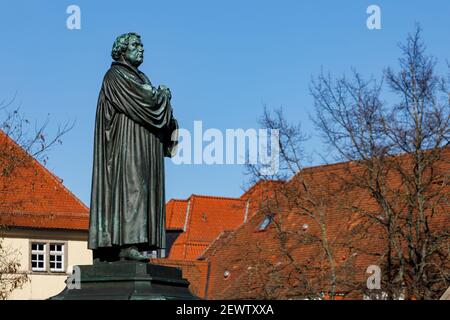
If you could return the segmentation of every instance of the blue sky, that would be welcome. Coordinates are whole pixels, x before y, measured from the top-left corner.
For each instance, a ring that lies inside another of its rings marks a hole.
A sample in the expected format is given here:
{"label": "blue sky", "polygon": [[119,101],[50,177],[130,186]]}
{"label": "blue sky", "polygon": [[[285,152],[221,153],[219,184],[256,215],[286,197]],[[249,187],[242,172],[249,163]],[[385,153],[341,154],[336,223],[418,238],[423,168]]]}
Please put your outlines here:
{"label": "blue sky", "polygon": [[[47,167],[64,180],[64,184],[89,206],[95,112],[98,94],[103,76],[111,63],[110,50],[116,35],[131,31],[140,33],[145,46],[145,60],[141,68],[155,84],[165,84],[171,88],[175,113],[181,127],[192,130],[194,120],[203,120],[203,128],[256,128],[264,105],[273,108],[283,106],[289,119],[302,122],[305,130],[313,136],[305,147],[308,152],[323,153],[324,148],[309,119],[313,109],[308,87],[311,77],[318,74],[322,68],[338,76],[354,68],[364,75],[379,75],[384,66],[395,65],[399,54],[398,45],[414,27],[416,21],[424,28],[423,35],[429,50],[442,62],[450,56],[450,4],[449,0],[419,1],[342,0],[338,1],[237,1],[233,0],[197,1],[42,1],[3,0],[0,5],[0,38],[2,42],[0,78],[0,100],[11,98],[17,92],[17,102],[22,104],[21,110],[30,120],[43,122],[49,113],[51,124],[47,133],[51,134],[57,124],[76,120],[75,127],[63,138],[63,144],[51,151]],[[245,179],[242,165],[175,165],[166,159],[166,198],[185,198],[192,194],[240,196]],[[368,30],[366,26],[366,9],[371,3],[381,7],[382,30]],[[66,25],[66,8],[73,3],[81,8],[81,30],[67,30]]]}

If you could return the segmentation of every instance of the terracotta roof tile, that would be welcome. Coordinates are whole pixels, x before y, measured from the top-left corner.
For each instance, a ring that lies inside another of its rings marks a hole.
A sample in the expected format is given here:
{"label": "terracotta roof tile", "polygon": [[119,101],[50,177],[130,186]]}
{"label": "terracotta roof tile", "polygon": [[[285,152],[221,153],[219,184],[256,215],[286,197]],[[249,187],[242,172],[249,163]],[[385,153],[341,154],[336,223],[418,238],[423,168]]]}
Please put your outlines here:
{"label": "terracotta roof tile", "polygon": [[[0,175],[0,191],[1,195],[0,206],[0,224],[25,227],[69,229],[88,230],[89,209],[63,185],[62,180],[57,177],[36,160],[30,156],[11,139],[7,135],[0,131],[0,147],[3,151],[13,155],[22,162],[10,172]],[[0,164],[4,169],[7,164],[4,159]]]}
{"label": "terracotta roof tile", "polygon": [[[208,298],[217,299],[254,299],[261,290],[262,283],[268,279],[265,269],[272,268],[284,268],[285,272],[289,272],[289,263],[281,253],[280,240],[273,222],[264,232],[258,232],[258,227],[265,218],[265,213],[256,206],[252,217],[233,231],[222,233],[203,253],[198,259],[211,262],[208,292]],[[314,180],[314,192],[319,195],[328,195],[322,198],[327,221],[328,238],[334,245],[336,263],[337,267],[342,269],[350,259],[354,261],[354,271],[351,275],[353,280],[365,282],[367,266],[380,263],[379,258],[385,247],[385,239],[377,226],[358,215],[343,211],[340,205],[341,200],[337,197],[338,193],[329,192],[339,187],[334,177],[346,175],[351,170],[359,170],[355,163],[341,163],[337,164],[308,168],[303,173],[303,177],[310,182]],[[274,218],[290,236],[284,245],[289,249],[292,256],[300,262],[314,268],[320,267],[323,262],[320,248],[314,243],[299,243],[295,234],[316,234],[320,232],[317,224],[306,216],[290,210],[281,204]],[[362,190],[354,189],[347,196],[355,203],[369,211],[377,212],[379,209],[370,196]],[[264,202],[267,194],[275,190],[266,189],[261,193],[261,185],[251,189],[242,197],[251,201],[256,198],[256,203]],[[444,228],[450,224],[450,215],[441,214],[430,220],[430,228]],[[284,283],[280,286],[286,297],[296,294],[292,292],[296,285]],[[272,185],[272,188],[286,188],[295,187],[298,176],[283,184]],[[358,227],[363,227],[364,238],[353,238]],[[337,244],[351,240],[355,247],[351,249]],[[390,176],[390,187],[400,184],[395,176]],[[440,209],[450,213],[450,203]],[[442,171],[449,167],[449,163],[443,163]]]}
{"label": "terracotta roof tile", "polygon": [[198,258],[199,260],[203,260],[207,259],[215,254],[217,251],[219,249],[226,244],[227,240],[231,238],[233,231],[229,230],[221,232],[218,237],[208,246]]}
{"label": "terracotta roof tile", "polygon": [[185,222],[186,213],[187,207],[187,200],[170,199],[166,205],[166,230],[183,230]]}
{"label": "terracotta roof tile", "polygon": [[181,234],[174,243],[169,254],[169,258],[179,260],[185,259],[190,260],[198,258],[214,239],[224,231],[229,230],[233,230],[244,222],[246,207],[246,201],[236,198],[216,197],[210,196],[192,195],[187,201],[187,214],[185,218],[186,231]]}

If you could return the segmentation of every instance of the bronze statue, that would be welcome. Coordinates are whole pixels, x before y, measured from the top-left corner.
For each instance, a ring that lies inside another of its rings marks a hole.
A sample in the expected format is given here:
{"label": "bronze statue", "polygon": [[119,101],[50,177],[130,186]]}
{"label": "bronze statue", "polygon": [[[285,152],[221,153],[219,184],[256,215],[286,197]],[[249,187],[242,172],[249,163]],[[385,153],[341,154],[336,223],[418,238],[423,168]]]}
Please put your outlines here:
{"label": "bronze statue", "polygon": [[170,90],[164,86],[154,87],[144,73],[137,69],[143,61],[143,45],[139,35],[135,33],[127,33],[116,38],[112,50],[112,57],[114,61],[104,77],[98,100],[95,127],[94,156],[90,214],[89,239],[88,247],[94,250],[94,260],[99,261],[114,261],[120,259],[143,261],[149,260],[139,251],[148,251],[165,248],[165,194],[164,157],[171,157],[177,144],[176,138],[171,139],[178,126],[172,111]]}

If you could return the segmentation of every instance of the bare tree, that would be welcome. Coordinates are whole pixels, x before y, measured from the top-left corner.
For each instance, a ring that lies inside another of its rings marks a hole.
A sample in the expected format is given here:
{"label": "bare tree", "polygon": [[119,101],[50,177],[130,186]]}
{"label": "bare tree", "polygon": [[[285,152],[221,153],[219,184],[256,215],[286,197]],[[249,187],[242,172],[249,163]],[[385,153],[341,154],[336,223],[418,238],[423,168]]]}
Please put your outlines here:
{"label": "bare tree", "polygon": [[[248,269],[240,270],[240,282],[246,280],[248,284],[241,290],[230,285],[224,297],[241,293],[243,297],[278,298],[296,297],[313,298],[325,293],[332,300],[338,292],[355,298],[365,291],[365,262],[370,260],[380,265],[382,272],[382,298],[435,299],[449,286],[449,176],[450,172],[449,127],[450,119],[448,78],[436,75],[436,59],[426,56],[419,26],[401,47],[400,70],[386,69],[382,80],[364,79],[354,70],[350,78],[345,77],[335,80],[329,75],[322,74],[312,82],[311,88],[316,110],[315,122],[340,164],[336,171],[329,170],[319,182],[315,175],[319,169],[304,169],[305,157],[302,146],[306,138],[299,125],[293,125],[288,122],[281,109],[271,113],[266,110],[260,122],[262,127],[279,130],[280,171],[271,176],[264,175],[267,171],[264,164],[248,165],[247,169],[250,185],[265,180],[271,186],[261,194],[254,197],[257,215],[273,215],[273,237],[265,242],[276,243],[277,261],[271,260],[260,242],[246,243],[231,240],[227,247],[239,246],[239,252],[246,252],[233,263],[248,264]],[[398,98],[398,102],[389,104],[381,99],[387,87]],[[309,231],[304,233],[301,226],[292,227],[292,216]],[[257,282],[261,291],[257,295],[256,284],[251,285],[250,279]]]}
{"label": "bare tree", "polygon": [[[349,169],[341,179],[348,189],[360,190],[369,194],[376,206],[370,207],[356,202],[349,204],[348,209],[373,222],[377,231],[381,229],[386,246],[379,255],[383,273],[383,290],[389,298],[437,299],[448,286],[450,281],[449,262],[449,183],[450,165],[449,139],[450,129],[449,78],[436,74],[436,59],[426,55],[425,47],[421,39],[421,30],[418,26],[413,34],[408,36],[405,44],[400,45],[402,52],[397,72],[390,68],[385,70],[382,81],[365,80],[354,70],[352,77],[333,80],[331,76],[322,74],[312,82],[311,91],[314,98],[316,111],[315,122],[339,160],[357,164],[358,170]],[[381,99],[386,87],[399,101],[394,103],[387,103]]]}
{"label": "bare tree", "polygon": [[[13,195],[18,192],[15,188],[14,179],[21,179],[20,172],[22,167],[34,168],[33,161],[40,161],[45,164],[48,159],[48,151],[56,145],[61,143],[61,137],[71,129],[74,125],[68,123],[58,128],[56,133],[50,137],[46,134],[48,119],[41,125],[32,125],[23,115],[20,111],[20,107],[13,107],[15,101],[14,97],[10,102],[0,101],[0,112],[3,112],[2,119],[0,122],[0,214],[5,214],[19,210],[24,205],[27,200]],[[0,226],[0,299],[6,299],[15,289],[20,288],[29,280],[26,273],[20,272],[19,253],[16,249],[4,244],[4,234],[7,230],[7,226]]]}
{"label": "bare tree", "polygon": [[13,291],[18,288],[23,288],[21,287],[30,280],[26,274],[19,271],[20,267],[20,262],[19,258],[20,254],[16,249],[6,246],[3,243],[2,235],[0,233],[0,300],[6,300]]}
{"label": "bare tree", "polygon": [[[279,139],[278,144],[280,170],[270,176],[266,176],[265,164],[248,164],[247,175],[251,184],[267,180],[269,187],[262,194],[254,196],[250,201],[256,203],[254,208],[260,216],[272,216],[272,221],[274,238],[266,241],[277,245],[270,250],[278,255],[276,261],[272,261],[265,256],[258,254],[258,243],[246,243],[242,250],[253,251],[243,255],[247,262],[250,256],[258,257],[259,263],[255,260],[249,270],[261,264],[260,272],[264,273],[264,281],[258,281],[265,298],[303,298],[314,299],[326,296],[331,299],[335,298],[337,293],[344,294],[355,289],[356,283],[351,279],[354,272],[352,243],[357,237],[350,238],[342,227],[348,223],[348,216],[337,219],[335,210],[339,203],[334,196],[341,191],[341,186],[326,180],[332,177],[325,177],[319,182],[314,180],[314,172],[303,168],[307,158],[302,148],[303,143],[309,138],[302,131],[300,124],[292,124],[287,121],[281,108],[272,113],[265,109],[259,124],[264,128],[278,130]],[[345,261],[339,258],[345,253]],[[252,272],[244,270],[249,276]]]}

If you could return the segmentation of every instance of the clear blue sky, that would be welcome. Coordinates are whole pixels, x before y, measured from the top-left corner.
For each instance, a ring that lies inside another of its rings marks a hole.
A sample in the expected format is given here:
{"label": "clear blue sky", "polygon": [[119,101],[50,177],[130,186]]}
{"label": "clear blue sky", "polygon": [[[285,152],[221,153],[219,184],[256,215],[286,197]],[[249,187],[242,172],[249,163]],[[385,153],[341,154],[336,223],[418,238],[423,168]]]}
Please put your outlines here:
{"label": "clear blue sky", "polygon": [[[3,0],[0,5],[0,37],[2,44],[0,78],[0,100],[11,98],[17,91],[17,101],[22,103],[22,110],[30,120],[42,121],[50,114],[50,134],[56,124],[76,119],[76,126],[64,138],[63,144],[52,151],[47,167],[64,180],[64,184],[89,206],[92,161],[93,133],[97,98],[103,75],[111,64],[110,50],[115,37],[124,32],[135,31],[141,34],[145,47],[145,60],[141,68],[155,84],[164,83],[172,89],[174,112],[182,127],[192,129],[194,120],[202,120],[204,128],[254,128],[265,104],[270,107],[283,106],[290,119],[302,121],[305,129],[314,135],[305,148],[311,152],[324,150],[320,140],[315,134],[308,116],[313,111],[308,86],[311,77],[318,74],[322,67],[339,76],[353,67],[365,75],[379,75],[384,66],[395,65],[399,52],[397,45],[419,21],[424,29],[423,35],[430,52],[443,61],[450,57],[450,1],[399,1],[364,0],[294,1],[237,1],[233,0],[175,1],[105,1]],[[174,165],[166,159],[166,198],[185,198],[193,193],[211,195],[240,196],[244,179],[242,166]],[[381,6],[382,30],[366,29],[366,9],[371,3]],[[66,9],[71,3],[81,7],[81,30],[67,30],[66,25]]]}

